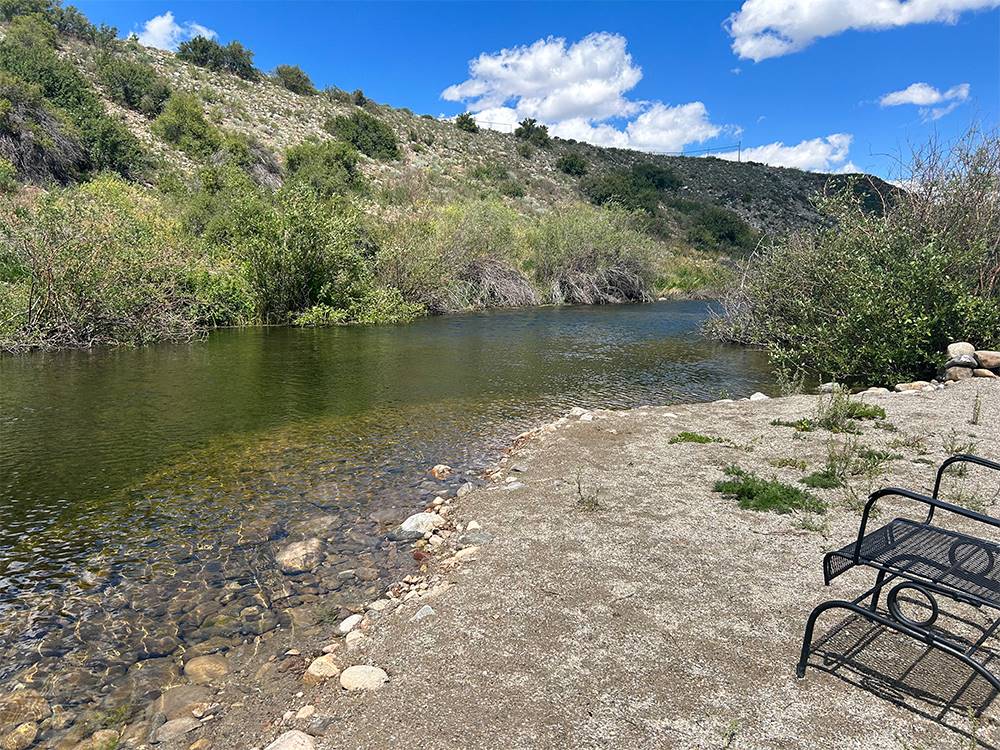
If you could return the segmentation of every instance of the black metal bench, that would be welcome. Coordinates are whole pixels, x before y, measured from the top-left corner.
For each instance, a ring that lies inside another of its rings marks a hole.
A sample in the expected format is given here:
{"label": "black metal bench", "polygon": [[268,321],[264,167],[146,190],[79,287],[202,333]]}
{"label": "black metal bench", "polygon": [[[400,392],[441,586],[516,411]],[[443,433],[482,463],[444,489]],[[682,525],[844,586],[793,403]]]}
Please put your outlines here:
{"label": "black metal bench", "polygon": [[[947,458],[938,469],[932,497],[898,487],[882,489],[871,494],[864,509],[857,539],[841,549],[827,553],[824,558],[824,578],[827,585],[835,578],[855,566],[865,566],[877,570],[875,585],[853,600],[831,600],[818,605],[807,620],[797,675],[804,678],[817,618],[829,609],[844,609],[887,628],[909,636],[959,659],[988,681],[1000,693],[1000,680],[986,664],[974,658],[1000,626],[1000,616],[971,643],[959,642],[932,628],[940,612],[936,595],[976,607],[1000,611],[1000,545],[995,541],[951,530],[934,523],[936,510],[946,511],[985,525],[982,530],[996,539],[1000,534],[1000,520],[940,499],[939,494],[944,472],[955,463],[968,463],[1000,471],[1000,464],[977,456],[962,454]],[[902,497],[928,506],[927,516],[921,521],[897,518],[876,530],[866,533],[870,515],[878,500],[888,496]],[[908,596],[917,593],[925,599],[929,614],[922,620],[913,619],[901,610],[899,598]],[[882,590],[894,582],[886,597],[886,613],[878,610]]]}

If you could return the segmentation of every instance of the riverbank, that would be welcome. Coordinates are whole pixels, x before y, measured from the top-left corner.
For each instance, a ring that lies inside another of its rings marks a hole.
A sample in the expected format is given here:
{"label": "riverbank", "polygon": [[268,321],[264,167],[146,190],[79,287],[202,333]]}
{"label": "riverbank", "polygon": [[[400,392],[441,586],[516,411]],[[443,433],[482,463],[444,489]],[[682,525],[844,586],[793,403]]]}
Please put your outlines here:
{"label": "riverbank", "polygon": [[[970,721],[967,709],[983,701],[985,690],[947,660],[925,657],[917,644],[880,635],[844,660],[795,680],[794,668],[805,616],[818,601],[857,590],[861,573],[822,588],[821,556],[856,534],[859,499],[877,485],[897,484],[927,491],[936,464],[955,449],[999,457],[1000,388],[994,382],[969,380],[932,392],[864,394],[863,401],[885,409],[886,417],[856,423],[857,435],[775,425],[815,418],[824,397],[809,396],[577,414],[523,436],[487,486],[438,505],[453,533],[417,551],[424,569],[345,626],[331,623],[327,639],[295,639],[295,629],[266,643],[235,650],[227,658],[227,673],[206,677],[209,686],[172,692],[147,719],[177,721],[158,747],[264,747],[279,738],[278,748],[391,747],[457,748],[538,747],[818,748],[995,747],[1000,735],[994,706]],[[728,464],[800,487],[799,479],[826,466],[831,449],[849,445],[856,463],[846,472],[844,488],[810,490],[827,512],[780,514],[739,509],[734,500],[712,490]],[[946,485],[945,496],[989,511],[998,499],[996,478],[971,471]],[[150,724],[138,721],[125,736],[124,743],[137,747],[147,740]],[[374,690],[355,690],[359,664],[378,668],[365,674]],[[718,438],[723,442],[677,442],[683,431]],[[904,691],[892,682],[906,671]],[[853,641],[829,644],[831,654]],[[847,636],[864,635],[853,625]]]}

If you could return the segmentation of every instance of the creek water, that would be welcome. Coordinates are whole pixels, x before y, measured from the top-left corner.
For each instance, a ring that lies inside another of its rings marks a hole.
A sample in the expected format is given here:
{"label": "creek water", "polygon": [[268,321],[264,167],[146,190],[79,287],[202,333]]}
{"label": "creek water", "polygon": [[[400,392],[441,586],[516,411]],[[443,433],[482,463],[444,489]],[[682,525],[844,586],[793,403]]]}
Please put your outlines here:
{"label": "creek water", "polygon": [[[576,406],[617,408],[707,400],[773,389],[773,379],[761,354],[710,342],[697,334],[710,309],[705,302],[670,302],[645,305],[542,308],[429,318],[405,326],[215,331],[204,341],[141,348],[0,357],[0,693],[15,683],[36,688],[55,705],[105,707],[146,699],[176,670],[177,654],[186,650],[212,651],[287,624],[287,611],[302,602],[322,602],[334,616],[344,607],[366,600],[414,564],[405,546],[386,541],[386,525],[420,509],[430,493],[450,491],[485,468],[516,433]],[[311,573],[289,577],[278,570],[273,555],[283,541],[315,534],[329,540],[327,560]],[[426,470],[443,462],[459,470],[447,483],[433,481]]]}

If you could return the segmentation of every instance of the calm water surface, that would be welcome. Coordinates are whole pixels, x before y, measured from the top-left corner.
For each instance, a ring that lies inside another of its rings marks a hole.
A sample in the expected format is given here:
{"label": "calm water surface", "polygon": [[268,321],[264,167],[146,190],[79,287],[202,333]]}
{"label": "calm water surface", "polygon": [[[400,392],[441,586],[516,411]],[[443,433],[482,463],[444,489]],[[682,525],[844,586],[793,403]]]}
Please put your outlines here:
{"label": "calm water surface", "polygon": [[[29,684],[68,706],[147,698],[170,676],[179,650],[221,648],[220,642],[264,633],[287,621],[287,608],[312,600],[345,607],[376,594],[383,581],[408,564],[409,556],[385,540],[384,520],[414,511],[436,487],[424,472],[440,461],[461,469],[447,489],[485,466],[515,433],[575,406],[618,407],[713,399],[771,389],[772,379],[760,354],[715,344],[696,335],[709,310],[705,302],[680,302],[630,306],[545,308],[425,319],[408,326],[303,330],[281,328],[223,331],[194,344],[0,358],[0,681]],[[288,578],[276,570],[272,555],[282,539],[318,534],[330,540],[328,560],[313,574]],[[348,570],[377,572],[352,579]]]}

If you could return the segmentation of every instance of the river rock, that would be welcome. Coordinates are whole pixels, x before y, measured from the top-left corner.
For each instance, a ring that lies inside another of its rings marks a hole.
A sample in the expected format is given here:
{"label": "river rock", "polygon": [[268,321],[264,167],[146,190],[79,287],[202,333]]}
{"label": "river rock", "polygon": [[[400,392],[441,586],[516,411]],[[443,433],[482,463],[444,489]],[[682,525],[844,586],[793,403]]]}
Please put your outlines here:
{"label": "river rock", "polygon": [[184,665],[184,675],[195,684],[208,684],[228,674],[230,670],[228,661],[225,657],[217,654],[194,657]]}
{"label": "river rock", "polygon": [[411,515],[399,526],[394,535],[396,539],[404,541],[411,541],[422,538],[427,533],[432,532],[437,528],[444,525],[445,521],[441,514],[430,512],[422,512]]}
{"label": "river rock", "polygon": [[977,368],[972,371],[974,377],[987,378],[996,378],[1000,377],[991,370],[983,368]]}
{"label": "river rock", "polygon": [[931,383],[927,381],[919,380],[905,383],[899,383],[894,386],[895,391],[900,392],[922,391],[926,387],[931,385]]}
{"label": "river rock", "polygon": [[275,559],[282,571],[291,574],[307,572],[321,563],[324,558],[324,543],[319,539],[314,537],[286,545],[276,554]]}
{"label": "river rock", "polygon": [[979,350],[975,352],[980,367],[988,369],[1000,369],[1000,351],[986,350]]}
{"label": "river rock", "polygon": [[38,726],[33,722],[26,722],[20,724],[0,739],[0,750],[25,750],[33,744],[38,734]]}
{"label": "river rock", "polygon": [[436,611],[429,605],[424,604],[410,619],[411,622],[417,622],[436,615]]}
{"label": "river rock", "polygon": [[291,730],[285,732],[270,744],[266,746],[264,750],[315,750],[315,741],[310,735],[298,730]]}
{"label": "river rock", "polygon": [[974,346],[967,342],[955,342],[947,346],[947,356],[951,359],[964,355],[975,355],[976,351]]}
{"label": "river rock", "polygon": [[945,368],[960,367],[975,368],[979,366],[979,362],[975,354],[964,354],[957,357],[953,357],[946,363]]}
{"label": "river rock", "polygon": [[294,719],[302,721],[307,721],[312,718],[316,711],[315,705],[308,704],[301,707],[296,713]]}
{"label": "river rock", "polygon": [[343,688],[349,691],[375,691],[382,687],[388,680],[388,676],[385,671],[377,667],[365,665],[357,665],[346,668],[340,675],[340,683]]}
{"label": "river rock", "polygon": [[31,689],[23,689],[0,696],[0,726],[8,724],[18,724],[43,720],[51,715],[51,710],[47,701],[39,692]]}
{"label": "river rock", "polygon": [[169,742],[178,738],[191,731],[201,726],[201,722],[192,717],[183,717],[168,721],[161,725],[152,735],[150,739],[150,743]]}
{"label": "river rock", "polygon": [[474,490],[474,485],[470,482],[466,482],[460,486],[457,491],[457,497],[463,497]]}
{"label": "river rock", "polygon": [[480,528],[474,529],[470,525],[469,529],[456,537],[456,543],[461,547],[477,546],[490,543],[494,538],[494,535]]}
{"label": "river rock", "polygon": [[945,379],[951,381],[957,381],[969,378],[973,376],[973,372],[970,368],[962,366],[963,367],[950,367],[945,370]]}
{"label": "river rock", "polygon": [[750,401],[759,401],[768,400],[771,398],[765,394],[761,392],[754,392],[749,398]]}
{"label": "river rock", "polygon": [[352,614],[340,622],[337,627],[337,632],[342,635],[345,635],[355,629],[362,622],[363,616],[359,614]]}
{"label": "river rock", "polygon": [[449,477],[453,473],[453,469],[449,466],[445,464],[437,464],[430,471],[431,475],[438,480],[443,480]]}
{"label": "river rock", "polygon": [[327,654],[316,658],[312,661],[303,676],[303,681],[310,685],[314,685],[336,676],[340,673],[340,669],[336,662],[333,654]]}
{"label": "river rock", "polygon": [[192,708],[200,704],[210,702],[213,694],[212,690],[202,685],[181,685],[167,690],[151,704],[148,714],[162,713],[169,720],[190,716]]}

